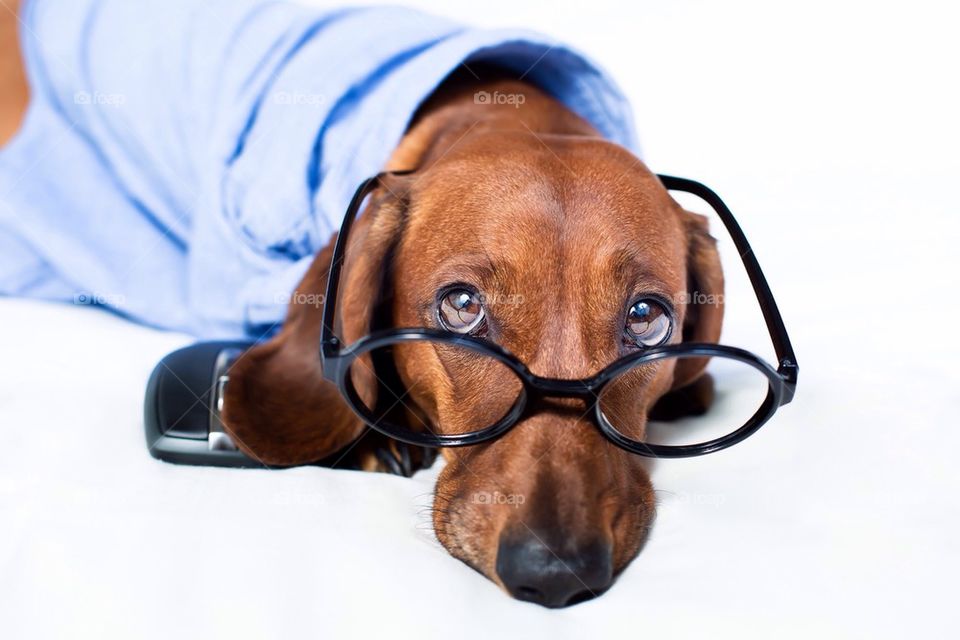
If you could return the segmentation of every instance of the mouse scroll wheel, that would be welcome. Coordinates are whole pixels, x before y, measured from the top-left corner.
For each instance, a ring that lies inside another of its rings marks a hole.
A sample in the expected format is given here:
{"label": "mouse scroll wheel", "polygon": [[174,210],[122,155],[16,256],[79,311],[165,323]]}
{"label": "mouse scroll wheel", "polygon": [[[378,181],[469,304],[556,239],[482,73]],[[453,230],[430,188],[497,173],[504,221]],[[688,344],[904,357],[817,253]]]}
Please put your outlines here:
{"label": "mouse scroll wheel", "polygon": [[236,451],[237,447],[230,436],[225,430],[221,417],[223,409],[226,386],[229,380],[229,375],[223,373],[217,377],[214,387],[214,394],[208,432],[208,450]]}

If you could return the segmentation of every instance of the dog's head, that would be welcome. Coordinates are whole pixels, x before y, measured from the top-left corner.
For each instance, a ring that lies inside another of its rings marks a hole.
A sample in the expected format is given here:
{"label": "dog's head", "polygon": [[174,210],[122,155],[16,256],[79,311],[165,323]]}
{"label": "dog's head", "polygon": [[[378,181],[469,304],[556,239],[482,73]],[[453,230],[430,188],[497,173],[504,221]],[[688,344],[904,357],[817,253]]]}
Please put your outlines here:
{"label": "dog's head", "polygon": [[[700,299],[721,300],[723,282],[718,255],[703,218],[682,209],[647,168],[627,151],[593,136],[537,134],[522,130],[469,132],[409,176],[390,176],[373,195],[350,236],[343,273],[338,332],[350,344],[377,328],[430,327],[483,337],[516,355],[534,375],[557,379],[583,379],[643,345],[660,341],[717,342],[723,306],[693,304]],[[592,422],[584,402],[574,399],[550,399],[499,439],[477,446],[444,450],[447,463],[437,482],[433,518],[437,538],[451,553],[519,598],[562,607],[601,593],[640,550],[654,516],[654,496],[644,460],[607,442]],[[301,302],[323,292],[330,255],[329,246],[313,263],[296,296],[280,336],[250,352],[233,367],[225,405],[225,422],[242,449],[269,463],[292,464],[316,460],[356,440],[363,426],[319,373],[318,349],[321,307]],[[388,361],[350,368],[359,396],[372,404],[387,382],[409,427],[454,434],[479,427],[501,415],[517,395],[519,383],[499,366],[481,366],[437,345],[411,344],[390,351]],[[635,436],[643,433],[647,416],[658,400],[701,385],[705,359],[685,359],[661,364],[621,385],[616,402]],[[373,375],[374,367],[387,365],[391,376]]]}
{"label": "dog's head", "polygon": [[[650,340],[717,342],[723,309],[689,305],[691,290],[719,295],[723,285],[717,253],[703,218],[682,209],[644,165],[622,148],[595,138],[488,132],[469,136],[424,170],[391,179],[375,195],[349,245],[343,294],[342,332],[349,344],[376,327],[431,327],[483,337],[511,351],[538,376],[565,379],[586,378]],[[643,461],[603,439],[580,401],[557,399],[492,443],[444,451],[447,464],[437,484],[433,522],[439,539],[449,551],[520,598],[560,607],[602,592],[639,551],[654,514],[654,496]],[[516,397],[518,381],[496,366],[478,366],[449,349],[425,343],[394,349],[391,357],[401,390],[392,391],[407,410],[412,427],[423,424],[440,433],[458,433],[497,419]],[[662,395],[696,381],[707,364],[701,359],[666,363],[622,389],[636,433],[642,433],[647,413]],[[366,366],[353,377],[368,399],[378,386]],[[638,301],[646,318],[634,318]]]}

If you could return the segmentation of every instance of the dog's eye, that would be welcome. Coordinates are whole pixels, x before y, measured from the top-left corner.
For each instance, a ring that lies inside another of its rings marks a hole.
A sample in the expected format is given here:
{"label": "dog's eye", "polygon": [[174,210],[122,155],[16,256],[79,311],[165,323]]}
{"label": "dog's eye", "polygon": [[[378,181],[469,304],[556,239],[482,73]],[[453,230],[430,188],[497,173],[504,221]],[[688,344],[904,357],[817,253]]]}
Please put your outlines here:
{"label": "dog's eye", "polygon": [[444,328],[457,333],[466,334],[479,327],[484,319],[485,313],[480,296],[477,292],[462,288],[450,290],[443,294],[439,302],[438,315],[440,321]]}
{"label": "dog's eye", "polygon": [[647,298],[635,302],[628,311],[625,327],[628,337],[639,346],[644,347],[656,346],[665,342],[671,334],[672,322],[670,315],[663,305],[655,300]]}

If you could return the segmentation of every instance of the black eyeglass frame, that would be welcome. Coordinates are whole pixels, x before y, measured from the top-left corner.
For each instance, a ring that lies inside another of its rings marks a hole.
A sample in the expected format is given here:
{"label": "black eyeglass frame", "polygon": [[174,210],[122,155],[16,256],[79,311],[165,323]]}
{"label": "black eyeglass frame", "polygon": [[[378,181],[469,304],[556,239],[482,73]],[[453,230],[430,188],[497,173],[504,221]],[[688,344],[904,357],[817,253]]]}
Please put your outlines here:
{"label": "black eyeglass frame", "polygon": [[[372,332],[345,347],[333,331],[344,256],[350,230],[364,200],[387,175],[406,175],[413,171],[382,173],[367,179],[358,187],[346,211],[335,246],[328,275],[321,329],[320,357],[324,378],[335,384],[351,409],[371,428],[387,436],[412,445],[431,447],[455,447],[475,445],[498,438],[518,423],[545,397],[571,397],[583,399],[590,407],[594,423],[612,443],[634,454],[650,457],[675,458],[705,455],[737,444],[755,432],[771,418],[778,408],[789,403],[794,398],[799,369],[782,317],[762,270],[742,230],[730,210],[714,191],[693,180],[663,175],[657,175],[666,190],[687,192],[701,198],[715,210],[734,242],[758,300],[778,361],[777,369],[749,351],[726,345],[703,343],[685,343],[655,347],[620,358],[589,378],[574,381],[536,376],[515,356],[497,344],[478,338],[430,328],[400,328]],[[522,383],[522,391],[509,411],[493,425],[466,434],[438,434],[386,428],[378,417],[364,405],[349,375],[351,365],[365,353],[394,344],[426,340],[469,349],[496,360],[514,372]],[[661,445],[638,442],[625,437],[611,425],[601,411],[599,397],[605,386],[623,372],[662,358],[713,357],[731,359],[750,366],[765,376],[769,385],[767,395],[758,409],[743,426],[722,437],[693,445]]]}

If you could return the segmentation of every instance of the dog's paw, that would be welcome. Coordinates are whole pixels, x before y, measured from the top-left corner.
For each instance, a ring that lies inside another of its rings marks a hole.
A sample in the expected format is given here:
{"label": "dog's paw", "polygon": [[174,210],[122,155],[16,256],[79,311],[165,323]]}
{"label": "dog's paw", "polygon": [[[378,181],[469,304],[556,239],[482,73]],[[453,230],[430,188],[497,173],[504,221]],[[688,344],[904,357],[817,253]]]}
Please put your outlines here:
{"label": "dog's paw", "polygon": [[409,477],[418,470],[431,467],[436,458],[436,450],[407,445],[371,430],[363,434],[343,455],[343,466],[366,471],[387,473]]}

